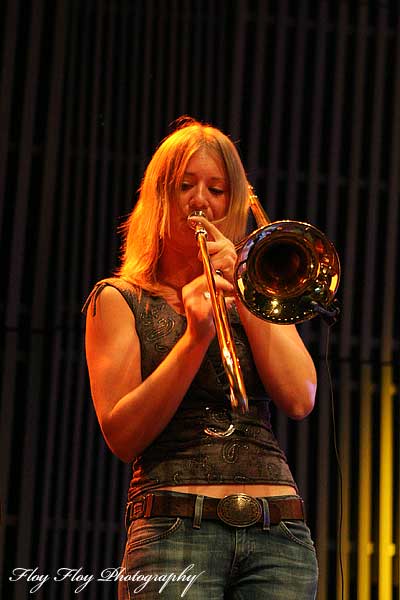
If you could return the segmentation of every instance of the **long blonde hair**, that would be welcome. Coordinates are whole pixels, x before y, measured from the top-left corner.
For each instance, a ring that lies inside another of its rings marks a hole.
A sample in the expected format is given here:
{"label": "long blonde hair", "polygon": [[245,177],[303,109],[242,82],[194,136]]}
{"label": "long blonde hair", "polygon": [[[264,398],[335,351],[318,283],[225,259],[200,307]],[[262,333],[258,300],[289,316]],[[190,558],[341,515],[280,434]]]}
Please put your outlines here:
{"label": "long blonde hair", "polygon": [[157,270],[158,262],[163,250],[163,242],[169,231],[171,205],[177,198],[189,160],[199,149],[204,149],[220,162],[225,172],[229,188],[229,203],[227,215],[219,225],[222,232],[234,242],[244,237],[246,228],[248,209],[249,186],[242,163],[234,143],[218,129],[190,118],[185,117],[180,119],[180,126],[160,143],[146,169],[139,191],[139,196],[136,205],[121,229],[123,234],[122,255],[122,264],[116,274],[140,288],[155,292],[158,290]]}

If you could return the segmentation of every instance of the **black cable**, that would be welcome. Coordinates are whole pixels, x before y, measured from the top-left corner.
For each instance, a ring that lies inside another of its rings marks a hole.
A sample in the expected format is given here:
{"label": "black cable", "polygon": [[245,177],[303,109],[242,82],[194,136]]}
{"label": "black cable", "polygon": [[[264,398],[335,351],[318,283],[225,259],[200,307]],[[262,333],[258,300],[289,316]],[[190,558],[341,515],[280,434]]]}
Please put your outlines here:
{"label": "black cable", "polygon": [[327,373],[330,393],[331,413],[332,420],[333,442],[334,451],[338,470],[339,490],[339,510],[338,531],[339,565],[341,584],[341,599],[343,600],[344,596],[344,576],[342,552],[342,535],[343,513],[343,478],[337,439],[337,434],[333,385],[329,362],[329,354],[330,330],[334,323],[328,326],[327,331],[325,357],[325,362]]}

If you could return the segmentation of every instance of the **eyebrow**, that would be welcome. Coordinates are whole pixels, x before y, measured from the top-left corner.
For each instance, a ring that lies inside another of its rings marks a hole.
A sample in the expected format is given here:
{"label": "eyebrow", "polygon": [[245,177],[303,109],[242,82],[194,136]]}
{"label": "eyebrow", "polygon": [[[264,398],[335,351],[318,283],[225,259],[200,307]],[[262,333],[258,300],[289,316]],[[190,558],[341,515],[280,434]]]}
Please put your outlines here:
{"label": "eyebrow", "polygon": [[[224,177],[210,177],[210,181],[219,181],[225,183],[227,183],[227,179]],[[186,171],[185,170],[184,176],[196,176],[196,174],[192,172]]]}

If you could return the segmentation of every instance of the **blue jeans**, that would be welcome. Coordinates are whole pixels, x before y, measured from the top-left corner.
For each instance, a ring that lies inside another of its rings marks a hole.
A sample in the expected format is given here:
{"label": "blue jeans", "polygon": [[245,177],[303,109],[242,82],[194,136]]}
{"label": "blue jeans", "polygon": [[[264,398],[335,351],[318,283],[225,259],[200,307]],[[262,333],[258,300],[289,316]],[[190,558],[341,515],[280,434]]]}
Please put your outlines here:
{"label": "blue jeans", "polygon": [[318,569],[314,545],[308,528],[303,521],[283,521],[265,531],[258,525],[242,528],[230,527],[219,521],[202,520],[200,529],[193,528],[192,519],[176,517],[153,517],[133,520],[129,528],[121,575],[126,579],[119,582],[119,600],[150,599],[161,598],[165,600],[175,600],[181,597],[191,600],[228,600],[311,600],[316,597]]}

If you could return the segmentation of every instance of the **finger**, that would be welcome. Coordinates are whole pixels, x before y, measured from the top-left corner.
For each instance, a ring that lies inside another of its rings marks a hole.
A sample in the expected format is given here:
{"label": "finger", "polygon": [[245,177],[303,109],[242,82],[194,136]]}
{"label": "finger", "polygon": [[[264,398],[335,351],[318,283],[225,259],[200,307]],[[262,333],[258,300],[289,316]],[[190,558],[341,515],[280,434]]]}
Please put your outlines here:
{"label": "finger", "polygon": [[215,241],[207,241],[207,248],[210,255],[216,254],[216,253],[220,252],[227,256],[231,256],[236,260],[236,251],[232,242],[226,238],[221,239],[223,240]]}
{"label": "finger", "polygon": [[215,281],[217,289],[219,289],[223,291],[224,295],[232,295],[233,292],[234,294],[234,287],[232,283],[231,283],[226,279],[222,276],[215,274]]}
{"label": "finger", "polygon": [[224,243],[221,248],[221,242],[208,242],[208,250],[214,270],[217,271],[222,271],[223,276],[233,280],[234,271],[237,260],[237,256],[234,247]]}
{"label": "finger", "polygon": [[232,296],[225,296],[225,303],[228,310],[232,308],[234,306],[235,302],[235,298]]}
{"label": "finger", "polygon": [[192,222],[197,222],[201,223],[209,234],[213,237],[214,241],[217,241],[226,238],[217,227],[213,223],[209,221],[204,217],[195,215],[196,216],[188,216],[188,220]]}

